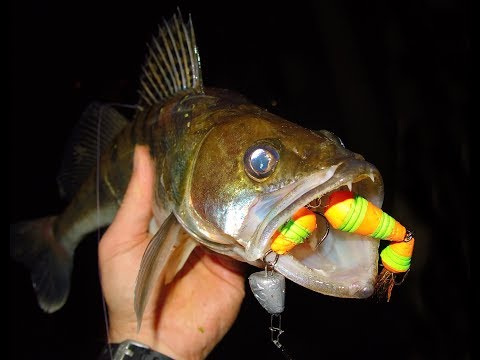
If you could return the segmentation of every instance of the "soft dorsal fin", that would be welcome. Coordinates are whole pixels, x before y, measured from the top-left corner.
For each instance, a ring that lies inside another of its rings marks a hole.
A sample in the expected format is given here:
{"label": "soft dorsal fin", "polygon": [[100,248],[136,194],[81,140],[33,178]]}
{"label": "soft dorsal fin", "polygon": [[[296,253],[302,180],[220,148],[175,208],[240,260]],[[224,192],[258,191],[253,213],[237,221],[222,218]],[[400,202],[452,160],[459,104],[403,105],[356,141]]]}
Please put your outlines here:
{"label": "soft dorsal fin", "polygon": [[139,93],[140,97],[139,107],[151,106],[155,104],[161,104],[178,93],[191,91],[194,92],[203,92],[203,88],[200,67],[200,59],[196,43],[193,25],[190,16],[187,24],[183,20],[179,10],[169,21],[163,20],[163,26],[159,26],[159,30],[158,35],[153,38],[150,44],[147,44],[148,50],[145,62],[142,68]]}
{"label": "soft dorsal fin", "polygon": [[70,199],[90,173],[97,161],[97,157],[106,149],[113,139],[128,123],[127,119],[110,105],[97,102],[93,102],[85,109],[73,131],[66,147],[62,164],[57,180],[61,196]]}

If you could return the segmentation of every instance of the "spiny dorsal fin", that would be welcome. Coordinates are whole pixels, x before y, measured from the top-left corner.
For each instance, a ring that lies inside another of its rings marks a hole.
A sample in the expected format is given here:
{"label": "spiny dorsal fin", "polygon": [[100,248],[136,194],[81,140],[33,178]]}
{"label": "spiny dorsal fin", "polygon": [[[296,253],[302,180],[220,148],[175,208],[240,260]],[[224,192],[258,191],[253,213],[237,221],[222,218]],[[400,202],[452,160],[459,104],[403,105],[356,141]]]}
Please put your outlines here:
{"label": "spiny dorsal fin", "polygon": [[171,97],[179,93],[188,91],[203,92],[199,53],[198,54],[193,26],[190,15],[187,24],[183,20],[179,9],[178,12],[178,17],[176,13],[168,22],[164,19],[163,26],[159,26],[159,31],[157,36],[152,39],[151,43],[147,45],[148,50],[140,81],[140,87],[139,91],[141,107],[150,106],[157,104],[161,104]]}
{"label": "spiny dorsal fin", "polygon": [[128,123],[127,119],[111,106],[97,102],[93,102],[85,109],[73,131],[65,149],[65,153],[60,172],[57,178],[60,194],[63,197],[70,199],[86,179],[96,164],[98,156],[106,149],[113,139]]}

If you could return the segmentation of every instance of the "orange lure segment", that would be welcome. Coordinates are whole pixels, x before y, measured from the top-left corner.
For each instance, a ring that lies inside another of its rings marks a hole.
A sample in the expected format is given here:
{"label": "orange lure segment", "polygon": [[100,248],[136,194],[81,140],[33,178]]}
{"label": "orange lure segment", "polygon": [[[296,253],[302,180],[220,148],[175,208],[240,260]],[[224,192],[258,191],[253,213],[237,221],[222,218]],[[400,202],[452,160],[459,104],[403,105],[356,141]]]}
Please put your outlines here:
{"label": "orange lure segment", "polygon": [[332,226],[334,228],[339,230],[391,241],[402,241],[405,239],[406,231],[405,227],[379,208],[359,195],[355,195],[349,191],[337,191],[330,195],[324,215]]}
{"label": "orange lure segment", "polygon": [[271,245],[271,249],[276,253],[280,255],[284,254],[297,245],[305,241],[317,227],[315,214],[307,208],[303,207],[294,214],[291,219],[276,231],[273,236],[274,241]]}

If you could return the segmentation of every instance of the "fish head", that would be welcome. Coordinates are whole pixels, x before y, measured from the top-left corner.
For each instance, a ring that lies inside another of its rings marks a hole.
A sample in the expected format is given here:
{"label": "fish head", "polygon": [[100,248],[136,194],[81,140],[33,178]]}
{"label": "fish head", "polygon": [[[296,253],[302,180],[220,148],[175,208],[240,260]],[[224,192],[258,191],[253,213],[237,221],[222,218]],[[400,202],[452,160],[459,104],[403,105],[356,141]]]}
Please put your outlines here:
{"label": "fish head", "polygon": [[[189,185],[189,204],[196,217],[195,223],[203,237],[215,242],[214,250],[225,248],[224,253],[232,252],[246,262],[275,262],[275,269],[291,280],[311,290],[328,295],[347,298],[365,298],[372,294],[377,273],[379,240],[373,238],[329,229],[322,214],[326,196],[335,191],[348,188],[380,207],[383,200],[383,182],[379,171],[361,156],[345,148],[340,139],[328,131],[312,131],[267,112],[260,112],[234,116],[212,128],[200,146]],[[273,235],[296,211],[305,206],[315,207],[318,227],[303,244],[296,246],[286,254],[278,256],[270,251]]]}

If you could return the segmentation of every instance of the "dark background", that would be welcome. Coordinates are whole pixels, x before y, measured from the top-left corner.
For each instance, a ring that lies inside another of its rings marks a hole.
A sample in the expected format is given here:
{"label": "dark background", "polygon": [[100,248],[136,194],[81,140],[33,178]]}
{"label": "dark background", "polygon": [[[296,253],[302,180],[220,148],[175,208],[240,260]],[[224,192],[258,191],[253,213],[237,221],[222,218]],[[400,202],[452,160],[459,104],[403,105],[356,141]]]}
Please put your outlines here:
{"label": "dark background", "polygon": [[[204,1],[183,2],[138,0],[130,2],[98,1],[9,0],[8,30],[9,187],[10,223],[60,212],[65,204],[59,200],[55,180],[67,137],[85,106],[94,99],[135,104],[138,74],[150,39],[162,17],[170,17],[179,5],[184,15],[192,13],[201,55],[205,85],[235,89],[256,103],[292,121],[314,129],[328,129],[340,136],[346,145],[377,166],[384,177],[386,194],[383,208],[415,232],[416,245],[411,272],[403,285],[395,288],[391,302],[382,304],[371,300],[338,299],[311,292],[288,281],[283,323],[285,331],[280,340],[297,359],[316,358],[471,359],[472,292],[471,287],[469,229],[470,163],[468,117],[471,93],[471,10],[467,2],[447,0],[433,1],[395,2],[395,6],[382,2],[302,1],[285,3],[243,2],[208,3]],[[94,359],[105,341],[105,326],[96,264],[96,237],[86,239],[77,250],[70,299],[64,308],[49,316],[38,309],[26,269],[9,260],[9,338],[11,359]],[[248,291],[237,322],[208,359],[281,359],[270,339],[269,317]]]}

